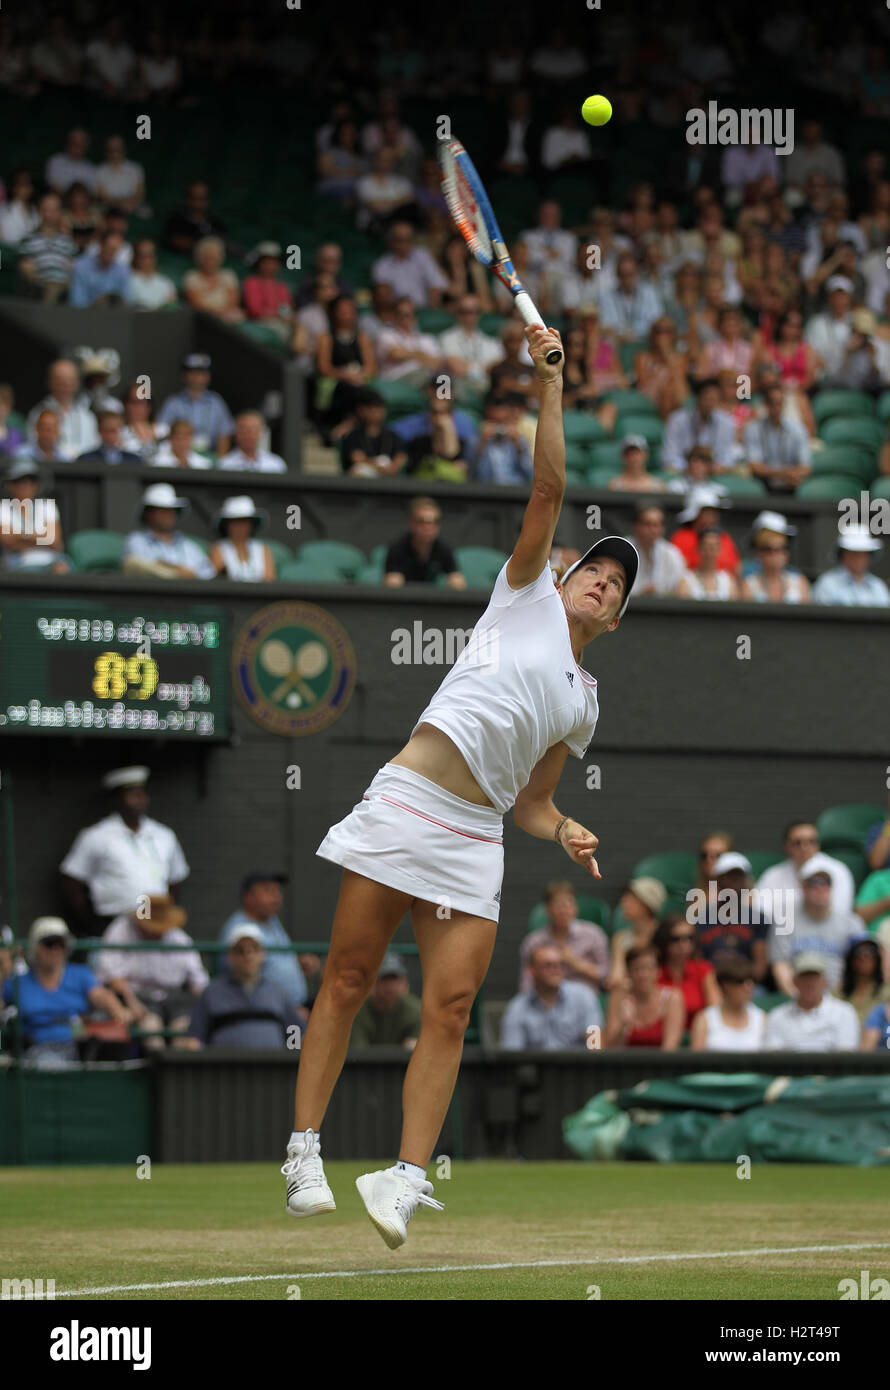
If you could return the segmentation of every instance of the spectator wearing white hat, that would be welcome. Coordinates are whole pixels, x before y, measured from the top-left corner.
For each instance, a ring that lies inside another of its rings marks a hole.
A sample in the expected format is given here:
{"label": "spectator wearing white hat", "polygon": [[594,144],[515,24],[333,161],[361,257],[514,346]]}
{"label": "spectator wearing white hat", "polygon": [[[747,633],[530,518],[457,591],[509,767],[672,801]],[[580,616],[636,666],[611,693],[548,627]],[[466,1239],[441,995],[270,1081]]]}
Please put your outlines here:
{"label": "spectator wearing white hat", "polygon": [[[141,894],[132,909],[115,917],[103,932],[103,947],[93,955],[92,964],[98,979],[128,1003],[146,1030],[158,1029],[162,1024],[176,1033],[185,1033],[189,1023],[193,1001],[207,987],[209,976],[197,951],[192,948],[192,937],[183,929],[188,915],[168,894]],[[178,949],[122,949],[160,942]]]}
{"label": "spectator wearing white hat", "polygon": [[130,533],[125,543],[123,566],[125,572],[150,574],[162,578],[213,579],[217,572],[210,559],[196,542],[177,529],[177,519],[187,509],[188,501],[177,496],[173,487],[167,483],[156,483],[145,489],[140,508],[140,528]]}
{"label": "spectator wearing white hat", "polygon": [[621,471],[609,479],[608,490],[632,492],[656,493],[665,491],[666,486],[664,481],[654,476],[647,471],[649,448],[647,440],[642,435],[627,435],[622,439],[621,454],[622,463]]}
{"label": "spectator wearing white hat", "polygon": [[625,962],[628,951],[635,948],[649,947],[652,943],[667,896],[667,891],[660,881],[650,876],[640,876],[629,881],[619,898],[618,907],[622,917],[629,925],[614,932],[610,942],[611,959],[606,988],[611,989],[618,985],[629,985]]}
{"label": "spectator wearing white hat", "polygon": [[[291,946],[291,940],[280,918],[283,902],[283,888],[288,884],[288,875],[278,870],[255,869],[245,874],[240,886],[240,906],[226,920],[219,934],[224,941],[235,927],[246,923],[260,932],[264,947]],[[267,977],[274,979],[284,990],[289,1002],[298,1008],[301,1018],[305,1017],[304,1005],[308,995],[307,982],[298,956],[291,951],[275,951],[268,956],[265,969]]]}
{"label": "spectator wearing white hat", "polygon": [[236,417],[234,446],[219,464],[220,470],[272,473],[283,473],[288,470],[283,458],[263,447],[263,436],[266,428],[264,419],[260,412],[255,410],[245,410]]}
{"label": "spectator wearing white hat", "polygon": [[816,579],[813,588],[813,603],[847,606],[890,607],[890,591],[883,580],[869,572],[869,555],[882,551],[882,542],[871,534],[867,526],[842,526],[837,541],[837,556],[839,563]]}
{"label": "spectator wearing white hat", "polygon": [[816,1052],[852,1051],[858,1049],[860,1041],[860,1024],[853,1005],[832,996],[827,989],[825,960],[818,953],[806,952],[795,957],[792,964],[795,999],[770,1011],[767,1017],[763,1046],[764,1050],[779,1051]]}
{"label": "spectator wearing white hat", "polygon": [[867,930],[865,922],[853,912],[834,908],[832,901],[835,860],[816,852],[798,868],[802,899],[795,903],[790,923],[771,927],[768,949],[774,979],[779,989],[792,996],[795,992],[792,958],[802,953],[815,952],[822,956],[829,989],[836,989],[841,984],[846,953],[853,939],[865,936]]}
{"label": "spectator wearing white hat", "polygon": [[293,1039],[300,1022],[296,1009],[279,982],[268,976],[263,934],[259,927],[245,922],[232,926],[226,935],[227,950],[225,970],[209,983],[192,1007],[188,1036],[193,1045],[253,1049],[281,1049],[289,1044],[288,1028],[294,1028]]}
{"label": "spectator wearing white hat", "polygon": [[665,524],[665,513],[659,505],[638,504],[633,526],[632,540],[638,550],[639,562],[635,593],[640,596],[673,594],[680,580],[686,572],[686,564],[678,548],[664,538]]}
{"label": "spectator wearing white hat", "polygon": [[23,974],[13,974],[7,952],[0,961],[3,1004],[17,1008],[16,1020],[25,1048],[23,1060],[38,1067],[49,1068],[77,1061],[72,1019],[99,1008],[121,1023],[130,1022],[131,1014],[111,991],[101,985],[91,969],[67,960],[74,940],[64,920],[57,917],[39,917],[31,924],[28,941],[29,968]]}
{"label": "spectator wearing white hat", "polygon": [[735,851],[727,851],[718,856],[711,871],[712,878],[708,882],[708,903],[704,913],[690,898],[686,917],[698,927],[698,953],[717,968],[726,958],[740,957],[750,963],[755,982],[762,982],[768,970],[767,942],[769,923],[761,895],[751,889],[752,867],[747,857]]}
{"label": "spectator wearing white hat", "polygon": [[822,368],[821,378],[831,377],[840,371],[844,363],[852,330],[851,313],[854,286],[847,276],[835,275],[827,281],[826,290],[828,307],[826,311],[813,316],[807,325],[804,337],[821,360]]}
{"label": "spectator wearing white hat", "polygon": [[146,787],[149,776],[149,768],[137,765],[115,769],[103,776],[101,786],[114,799],[111,814],[79,832],[60,866],[63,886],[75,920],[85,934],[103,929],[121,913],[130,913],[141,896],[161,896],[172,893],[189,874],[189,867],[174,831],[146,815],[150,799]]}
{"label": "spectator wearing white hat", "polygon": [[764,482],[771,492],[792,492],[811,472],[810,449],[808,436],[802,425],[785,415],[785,392],[778,383],[767,387],[765,395],[766,416],[752,419],[745,425],[742,438],[743,454],[752,475]]}
{"label": "spectator wearing white hat", "polygon": [[788,567],[789,538],[796,534],[796,530],[781,513],[764,509],[755,519],[752,526],[752,547],[757,559],[757,568],[746,575],[742,582],[741,597],[750,601],[795,604],[809,603],[811,598],[810,584],[803,574]]}
{"label": "spectator wearing white hat", "polygon": [[211,546],[210,559],[217,574],[228,579],[251,582],[274,580],[276,576],[276,564],[270,548],[257,538],[257,532],[268,520],[268,513],[263,509],[258,509],[252,497],[246,496],[226,497],[215,520],[215,527],[221,538]]}
{"label": "spectator wearing white hat", "polygon": [[184,418],[190,421],[195,432],[195,447],[212,449],[217,455],[226,454],[234,428],[234,422],[230,410],[220,395],[210,389],[212,361],[209,355],[202,353],[188,353],[182,360],[183,389],[166,399],[158,412],[157,423],[168,427],[174,419]]}
{"label": "spectator wearing white hat", "polygon": [[689,452],[696,444],[710,448],[717,468],[729,468],[736,462],[736,426],[732,415],[719,407],[720,393],[718,382],[712,378],[703,378],[695,386],[696,403],[692,406],[679,407],[670,414],[665,426],[661,455],[661,467],[667,471],[682,471]]}
{"label": "spectator wearing white hat", "polygon": [[[688,569],[695,569],[700,563],[699,535],[704,529],[720,527],[720,510],[727,508],[732,504],[717,485],[700,485],[692,490],[685,507],[678,516],[679,528],[670,536],[670,542],[679,549]],[[716,565],[717,570],[725,570],[736,577],[741,569],[741,558],[734,542],[727,532],[721,529],[721,536]]]}
{"label": "spectator wearing white hat", "polygon": [[[820,837],[815,823],[803,820],[789,822],[783,833],[783,846],[786,856],[783,861],[766,869],[757,880],[756,889],[768,900],[772,895],[791,891],[795,896],[796,906],[801,906],[803,901],[799,875],[800,867],[820,851]],[[832,856],[821,855],[830,864],[833,886],[832,900],[835,911],[852,913],[856,881],[847,865]]]}

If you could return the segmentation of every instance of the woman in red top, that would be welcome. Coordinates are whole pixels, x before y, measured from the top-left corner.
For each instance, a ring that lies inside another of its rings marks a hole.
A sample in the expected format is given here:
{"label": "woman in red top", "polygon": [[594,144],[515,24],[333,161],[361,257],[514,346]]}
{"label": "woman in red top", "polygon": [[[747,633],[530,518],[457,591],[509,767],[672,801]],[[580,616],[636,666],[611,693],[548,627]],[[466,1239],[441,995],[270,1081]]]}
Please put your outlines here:
{"label": "woman in red top", "polygon": [[673,1051],[679,1046],[684,1028],[685,1006],[682,993],[673,986],[658,984],[658,957],[654,947],[644,946],[629,950],[625,961],[629,982],[629,987],[616,987],[610,994],[604,1045],[608,1047],[643,1046]]}
{"label": "woman in red top", "polygon": [[[701,485],[692,489],[685,507],[678,517],[681,526],[669,537],[671,541],[681,552],[689,569],[697,568],[700,561],[699,533],[706,529],[719,528],[719,509],[721,505],[728,505],[722,498],[721,494],[708,485]],[[721,538],[717,561],[717,570],[726,570],[738,578],[741,570],[741,559],[738,549],[729,534],[721,529]]]}
{"label": "woman in red top", "polygon": [[710,962],[694,958],[695,932],[682,913],[672,911],[663,917],[656,932],[653,944],[657,951],[660,964],[657,980],[659,985],[675,987],[681,991],[685,1005],[685,1030],[689,1031],[694,1018],[704,1007],[719,1003],[721,998],[713,966]]}

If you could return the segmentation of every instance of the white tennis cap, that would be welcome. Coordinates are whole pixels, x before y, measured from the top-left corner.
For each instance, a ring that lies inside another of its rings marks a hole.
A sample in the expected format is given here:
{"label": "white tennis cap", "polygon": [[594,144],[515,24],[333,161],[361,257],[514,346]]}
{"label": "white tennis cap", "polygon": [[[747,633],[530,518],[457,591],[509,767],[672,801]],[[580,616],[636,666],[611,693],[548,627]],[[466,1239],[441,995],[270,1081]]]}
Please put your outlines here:
{"label": "white tennis cap", "polygon": [[70,943],[72,935],[66,923],[62,918],[54,916],[42,916],[33,921],[29,930],[28,943],[32,948],[41,941],[61,937]]}
{"label": "white tennis cap", "polygon": [[678,521],[682,524],[695,519],[704,508],[722,508],[729,507],[731,503],[721,488],[711,485],[704,485],[693,488],[689,495],[687,504],[678,517]]}
{"label": "white tennis cap", "polygon": [[713,866],[712,872],[715,878],[734,870],[740,870],[746,874],[752,874],[752,867],[750,861],[742,854],[730,851],[722,854],[718,857]]}
{"label": "white tennis cap", "polygon": [[606,536],[597,541],[573,564],[566,570],[560,582],[563,587],[573,572],[594,558],[607,557],[617,560],[622,566],[625,572],[626,579],[625,596],[619,612],[619,617],[624,615],[637,574],[639,562],[639,555],[634,545],[624,537],[614,536]]}
{"label": "white tennis cap", "polygon": [[232,946],[242,939],[250,939],[261,946],[265,945],[263,933],[260,927],[250,923],[237,923],[231,927],[226,934],[225,941],[228,946]]}
{"label": "white tennis cap", "polygon": [[882,542],[876,537],[872,535],[866,526],[859,525],[840,528],[837,544],[839,548],[856,552],[873,552],[882,550]]}
{"label": "white tennis cap", "polygon": [[752,532],[756,532],[762,529],[768,530],[789,536],[796,534],[797,528],[789,524],[786,518],[780,513],[769,510],[764,510],[759,513],[752,523]]}
{"label": "white tennis cap", "polygon": [[834,884],[836,866],[832,858],[820,852],[813,855],[801,865],[798,871],[798,877],[803,882],[819,874],[826,874]]}
{"label": "white tennis cap", "polygon": [[151,507],[185,509],[188,505],[187,500],[178,496],[170,483],[157,483],[149,486],[144,491],[141,503],[142,508]]}
{"label": "white tennis cap", "polygon": [[141,765],[134,765],[113,770],[105,774],[101,780],[102,788],[109,791],[129,787],[145,785],[150,775],[150,771],[148,767]]}

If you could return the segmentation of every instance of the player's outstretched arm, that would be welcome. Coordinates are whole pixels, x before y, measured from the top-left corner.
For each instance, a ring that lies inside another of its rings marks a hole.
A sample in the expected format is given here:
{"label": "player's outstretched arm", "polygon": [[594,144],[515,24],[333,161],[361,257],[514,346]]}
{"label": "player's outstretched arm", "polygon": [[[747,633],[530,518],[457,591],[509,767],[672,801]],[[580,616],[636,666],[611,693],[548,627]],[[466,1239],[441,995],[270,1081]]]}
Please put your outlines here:
{"label": "player's outstretched arm", "polygon": [[539,326],[526,328],[529,347],[540,383],[539,411],[535,442],[531,493],[524,516],[521,532],[507,566],[507,579],[511,588],[517,589],[535,581],[549,557],[566,487],[565,466],[565,446],[562,413],[563,358],[556,364],[547,364],[546,353],[555,345],[561,346],[560,334]]}

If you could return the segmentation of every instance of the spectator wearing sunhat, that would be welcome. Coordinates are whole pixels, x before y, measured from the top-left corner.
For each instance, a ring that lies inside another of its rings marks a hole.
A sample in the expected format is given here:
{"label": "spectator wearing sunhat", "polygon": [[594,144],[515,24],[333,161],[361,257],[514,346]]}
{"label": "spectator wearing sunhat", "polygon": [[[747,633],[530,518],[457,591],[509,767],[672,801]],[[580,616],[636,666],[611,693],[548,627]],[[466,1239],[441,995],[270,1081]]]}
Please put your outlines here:
{"label": "spectator wearing sunhat", "polygon": [[[194,1000],[208,986],[209,977],[198,953],[193,947],[192,937],[183,929],[188,918],[185,909],[177,905],[169,894],[141,895],[131,910],[114,918],[103,932],[103,945],[92,957],[91,963],[98,979],[128,1004],[142,1027],[152,1029],[163,1025],[177,1033],[184,1033],[187,1029]],[[145,949],[127,949],[159,942],[177,950]]]}
{"label": "spectator wearing sunhat", "polygon": [[285,461],[278,455],[263,447],[263,437],[265,430],[265,422],[260,412],[255,410],[245,410],[238,415],[235,422],[235,439],[233,447],[219,465],[219,469],[227,471],[244,471],[268,473],[284,473],[288,470]]}
{"label": "spectator wearing sunhat", "polygon": [[72,1019],[99,1008],[123,1024],[130,1021],[130,1013],[111,991],[102,986],[91,969],[84,965],[71,963],[68,958],[74,939],[63,918],[46,916],[35,919],[30,928],[28,939],[29,968],[22,974],[6,973],[6,952],[0,966],[3,1004],[17,1008],[16,1021],[26,1047],[23,1060],[38,1067],[49,1068],[77,1061]]}
{"label": "spectator wearing sunhat", "polygon": [[796,527],[792,526],[781,513],[764,509],[753,521],[751,533],[751,545],[757,560],[757,567],[746,575],[742,583],[742,598],[752,601],[794,604],[810,603],[811,599],[809,582],[803,574],[788,567],[789,539],[796,534]]}
{"label": "spectator wearing sunhat", "polygon": [[[670,542],[679,549],[688,569],[696,569],[700,562],[699,534],[706,528],[711,529],[720,526],[720,510],[731,506],[730,501],[716,485],[702,485],[693,489],[684,508],[678,516],[679,527],[670,537]],[[737,576],[741,567],[741,558],[734,542],[727,532],[721,528],[721,538],[715,567]]]}
{"label": "spectator wearing sunhat", "polygon": [[626,986],[630,983],[625,964],[628,951],[636,948],[649,947],[652,943],[667,896],[667,888],[657,879],[650,876],[639,876],[629,881],[619,898],[618,907],[622,917],[629,925],[616,931],[611,938],[611,960],[606,987]]}
{"label": "spectator wearing sunhat", "polygon": [[890,607],[890,591],[883,580],[869,572],[869,556],[882,551],[882,542],[871,534],[867,526],[855,525],[845,527],[842,523],[837,542],[837,556],[839,563],[818,578],[813,585],[813,602],[826,605],[877,607]]}
{"label": "spectator wearing sunhat", "polygon": [[767,1017],[763,1046],[764,1050],[810,1052],[854,1051],[858,1049],[860,1041],[860,1024],[854,1008],[851,1004],[834,997],[828,992],[825,960],[819,953],[803,952],[793,958],[792,967],[795,998],[771,1011]]}
{"label": "spectator wearing sunhat", "polygon": [[664,481],[654,476],[647,471],[649,448],[647,440],[642,435],[626,435],[622,441],[621,451],[622,469],[608,481],[608,489],[617,491],[654,493],[664,491],[666,487]]}
{"label": "spectator wearing sunhat", "polygon": [[834,868],[835,861],[827,855],[817,853],[810,856],[797,870],[802,898],[794,904],[793,916],[783,927],[773,926],[770,931],[768,949],[774,979],[779,989],[788,994],[794,994],[792,956],[805,952],[815,952],[823,957],[826,977],[830,989],[836,989],[841,984],[846,953],[853,940],[866,936],[867,928],[862,918],[843,907],[836,907],[833,902]]}
{"label": "spectator wearing sunhat", "polygon": [[822,379],[833,377],[843,366],[852,332],[851,309],[855,285],[848,277],[841,275],[832,275],[826,283],[827,310],[813,316],[807,325],[804,336],[821,361],[823,369]]}
{"label": "spectator wearing sunhat", "polygon": [[406,967],[398,955],[392,952],[386,954],[370,993],[355,1018],[350,1038],[350,1049],[365,1048],[375,1046],[400,1046],[409,1050],[415,1046],[420,1033],[421,1017],[421,1000],[410,993]]}
{"label": "spectator wearing sunhat", "polygon": [[186,500],[177,496],[173,487],[166,482],[149,485],[144,492],[139,511],[140,527],[129,534],[125,543],[123,566],[125,572],[151,574],[160,578],[213,579],[217,572],[211,561],[198,544],[177,529],[177,520],[188,506]]}
{"label": "spectator wearing sunhat", "polygon": [[876,335],[878,325],[876,317],[869,308],[860,307],[853,310],[850,316],[851,331],[841,364],[837,371],[827,376],[822,384],[824,389],[854,390],[876,395],[883,390],[885,383],[881,368],[884,355]]}
{"label": "spectator wearing sunhat", "polygon": [[168,426],[177,418],[189,419],[195,432],[194,443],[197,448],[208,448],[220,456],[228,451],[234,429],[234,423],[230,410],[220,395],[209,388],[212,362],[209,355],[195,352],[187,354],[182,361],[183,389],[166,399],[162,405],[157,418],[159,424]]}
{"label": "spectator wearing sunhat", "polygon": [[252,254],[253,272],[244,279],[242,290],[242,301],[248,320],[262,324],[277,333],[283,341],[290,341],[294,312],[293,300],[290,290],[278,277],[281,269],[282,247],[275,241],[263,241],[258,244]]}
{"label": "spectator wearing sunhat", "polygon": [[745,425],[742,437],[743,454],[752,475],[764,482],[771,492],[792,493],[811,472],[810,447],[807,432],[799,422],[785,415],[785,393],[781,384],[775,383],[767,388],[765,395],[766,416],[752,419]]}
{"label": "spectator wearing sunhat", "polygon": [[268,522],[268,512],[257,508],[250,496],[236,496],[225,499],[215,520],[215,526],[221,538],[211,546],[210,559],[218,575],[233,580],[252,582],[276,579],[275,561],[270,548],[257,538],[257,531]]}
{"label": "spectator wearing sunhat", "polygon": [[[296,1031],[301,1022],[297,1011],[280,984],[269,976],[262,930],[248,923],[240,923],[231,928],[226,937],[228,949],[224,971],[211,981],[192,1007],[188,1034],[194,1045],[250,1049],[286,1047],[292,1039],[299,1040]],[[288,1029],[295,1029],[289,1038]]]}
{"label": "spectator wearing sunhat", "polygon": [[7,504],[0,514],[0,554],[5,569],[49,570],[55,573],[66,573],[72,566],[65,554],[57,505],[53,499],[39,496],[46,486],[46,480],[37,463],[26,457],[8,462],[3,475],[3,496]]}
{"label": "spectator wearing sunhat", "polygon": [[717,968],[729,957],[740,957],[750,963],[755,981],[760,983],[766,975],[768,967],[767,939],[769,932],[769,918],[764,901],[759,895],[751,893],[752,867],[746,856],[734,851],[727,851],[718,856],[713,865],[709,882],[707,907],[702,911],[694,907],[691,900],[687,909],[687,917],[697,928],[697,942],[700,956]]}
{"label": "spectator wearing sunhat", "polygon": [[191,871],[174,830],[147,816],[149,768],[137,764],[112,770],[104,775],[100,784],[112,801],[112,810],[105,818],[80,831],[60,866],[62,882],[73,916],[83,935],[102,929],[122,913],[130,914],[141,897],[171,895]]}
{"label": "spectator wearing sunhat", "polygon": [[[219,934],[221,940],[228,940],[234,930],[246,924],[260,933],[263,947],[288,947],[292,944],[280,918],[283,900],[283,888],[288,884],[288,876],[280,871],[260,868],[249,872],[243,878],[240,887],[240,906],[227,919]],[[290,1004],[298,1008],[303,1006],[307,998],[307,983],[297,956],[290,951],[273,951],[267,956],[265,969],[267,977],[274,980],[282,987]]]}

